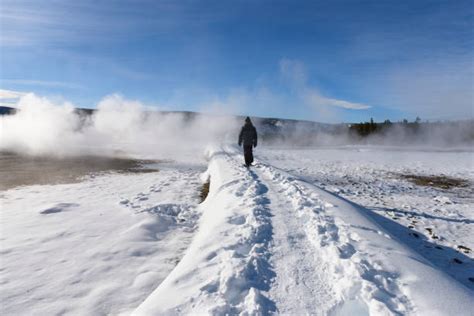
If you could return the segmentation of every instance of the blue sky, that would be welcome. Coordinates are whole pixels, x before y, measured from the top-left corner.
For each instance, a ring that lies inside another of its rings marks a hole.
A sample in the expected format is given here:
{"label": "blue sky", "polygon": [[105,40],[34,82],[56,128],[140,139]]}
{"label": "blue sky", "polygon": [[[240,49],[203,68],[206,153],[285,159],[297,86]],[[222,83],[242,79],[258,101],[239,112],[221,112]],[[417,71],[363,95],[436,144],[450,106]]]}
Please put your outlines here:
{"label": "blue sky", "polygon": [[473,118],[474,104],[473,1],[450,1],[205,1],[45,1],[1,0],[0,88],[4,89],[2,103],[12,102],[14,92],[31,92],[57,99],[69,100],[79,107],[94,107],[104,96],[114,93],[162,109],[208,111],[218,110],[230,113],[315,120],[324,122],[361,121],[369,118],[399,120],[403,118],[442,119]]}

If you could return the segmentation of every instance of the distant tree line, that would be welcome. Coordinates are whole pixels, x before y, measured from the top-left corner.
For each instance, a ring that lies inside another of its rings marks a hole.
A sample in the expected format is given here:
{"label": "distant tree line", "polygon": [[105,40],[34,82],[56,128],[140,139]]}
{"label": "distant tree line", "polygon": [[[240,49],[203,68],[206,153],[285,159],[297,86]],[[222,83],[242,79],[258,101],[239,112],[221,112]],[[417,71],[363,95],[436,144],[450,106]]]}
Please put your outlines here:
{"label": "distant tree line", "polygon": [[466,143],[474,143],[474,120],[444,121],[431,122],[427,121],[423,122],[418,116],[412,123],[405,119],[398,122],[392,122],[389,120],[379,123],[374,122],[372,118],[367,122],[363,122],[349,125],[348,128],[349,133],[355,141],[370,138],[367,136],[378,136],[395,141],[412,142],[428,140],[435,140],[442,141],[446,144],[463,142]]}
{"label": "distant tree line", "polygon": [[[399,126],[407,130],[415,133],[420,129],[421,120],[418,116],[413,122],[409,122],[405,119],[400,122],[393,123],[388,119],[381,123],[375,123],[372,117],[369,122],[363,122],[349,125],[349,131],[354,134],[364,137],[375,133],[379,133],[383,134],[387,132],[391,127],[395,126]],[[429,124],[428,122],[423,124]]]}

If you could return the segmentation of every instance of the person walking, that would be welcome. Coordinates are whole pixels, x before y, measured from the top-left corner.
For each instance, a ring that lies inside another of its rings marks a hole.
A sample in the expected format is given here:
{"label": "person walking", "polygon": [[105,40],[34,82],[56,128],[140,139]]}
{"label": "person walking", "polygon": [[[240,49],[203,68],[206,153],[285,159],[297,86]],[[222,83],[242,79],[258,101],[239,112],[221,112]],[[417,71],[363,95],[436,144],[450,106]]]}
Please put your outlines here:
{"label": "person walking", "polygon": [[253,160],[253,150],[257,145],[257,132],[255,127],[252,123],[249,117],[245,118],[245,123],[240,132],[239,137],[238,144],[240,147],[243,143],[243,148],[245,161],[245,165],[248,167],[252,164]]}

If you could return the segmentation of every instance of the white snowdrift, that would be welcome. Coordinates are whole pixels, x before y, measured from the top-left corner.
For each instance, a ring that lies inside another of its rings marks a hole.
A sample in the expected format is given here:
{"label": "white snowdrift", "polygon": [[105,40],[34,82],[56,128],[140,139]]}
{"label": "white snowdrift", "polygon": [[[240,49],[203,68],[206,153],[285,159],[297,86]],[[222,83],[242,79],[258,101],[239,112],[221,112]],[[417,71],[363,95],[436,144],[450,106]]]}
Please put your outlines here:
{"label": "white snowdrift", "polygon": [[[248,315],[296,311],[308,314],[332,314],[351,315],[360,314],[383,315],[399,314],[434,315],[468,315],[474,306],[474,295],[470,290],[435,267],[417,253],[397,241],[371,218],[368,210],[298,179],[261,161],[254,170],[249,171],[241,165],[242,157],[233,148],[211,150],[208,172],[211,179],[210,195],[200,207],[201,215],[199,229],[185,255],[177,266],[152,294],[134,311],[133,315],[200,314],[233,314]],[[288,257],[307,256],[308,250],[314,255],[319,270],[299,269],[300,276],[280,275],[288,261],[281,249],[288,251]],[[300,298],[316,296],[323,292],[328,296],[327,303],[318,306],[299,301]],[[285,221],[295,229],[301,228],[291,238],[281,238]],[[295,246],[307,240],[312,246],[301,248]],[[275,293],[276,288],[290,289],[294,292]],[[318,288],[307,287],[309,281]]]}
{"label": "white snowdrift", "polygon": [[202,214],[199,224],[199,229],[185,255],[169,276],[135,311],[134,315],[193,314],[246,314],[265,313],[274,309],[274,305],[263,294],[269,289],[271,274],[268,264],[269,249],[268,248],[272,233],[270,219],[265,199],[261,197],[263,187],[243,168],[237,168],[233,155],[222,150],[213,150],[210,154],[210,161],[207,173],[211,179],[210,191],[206,200],[200,207]]}
{"label": "white snowdrift", "polygon": [[[397,222],[382,226],[377,214],[275,167],[275,161],[260,161],[248,171],[243,165],[243,157],[237,149],[225,147],[210,149],[208,170],[203,176],[211,179],[210,193],[205,202],[196,207],[199,170],[193,169],[161,168],[158,174],[120,175],[105,175],[74,184],[24,187],[1,192],[0,243],[1,248],[0,291],[2,315],[54,314],[161,315],[173,314],[258,315],[274,314],[302,315],[470,315],[474,309],[474,296],[472,291],[434,265],[396,237]],[[309,162],[291,151],[291,158],[275,155],[283,165],[309,166]]]}
{"label": "white snowdrift", "polygon": [[[311,184],[297,179],[271,166],[262,166],[266,173],[284,187],[287,195],[293,199],[295,209],[300,216],[310,213],[305,222],[305,231],[314,244],[319,259],[326,262],[330,274],[333,278],[333,286],[342,299],[338,307],[334,309],[335,313],[354,314],[353,309],[356,305],[358,310],[371,315],[410,314],[433,315],[465,315],[469,313],[465,308],[474,306],[474,293],[443,272],[439,270],[419,255],[392,238],[390,232],[386,231],[374,222],[369,211],[358,205],[318,188]],[[362,309],[361,301],[368,306]]]}
{"label": "white snowdrift", "polygon": [[162,170],[157,173],[134,174],[108,174],[89,179],[81,183],[22,187],[0,192],[0,256],[0,314],[5,315],[109,315],[128,314],[148,296],[172,270],[189,243],[196,214],[194,205],[198,203],[199,170]]}
{"label": "white snowdrift", "polygon": [[[472,151],[416,150],[412,149],[377,147],[343,147],[341,148],[310,148],[293,150],[283,149],[269,149],[259,150],[259,157],[275,167],[281,168],[297,178],[304,180],[356,203],[366,208],[374,219],[395,237],[431,262],[441,270],[447,273],[472,290],[474,290],[474,245],[474,220],[473,216],[474,202],[474,160]],[[435,185],[422,185],[406,180],[405,175],[460,179],[466,184],[446,188]]]}

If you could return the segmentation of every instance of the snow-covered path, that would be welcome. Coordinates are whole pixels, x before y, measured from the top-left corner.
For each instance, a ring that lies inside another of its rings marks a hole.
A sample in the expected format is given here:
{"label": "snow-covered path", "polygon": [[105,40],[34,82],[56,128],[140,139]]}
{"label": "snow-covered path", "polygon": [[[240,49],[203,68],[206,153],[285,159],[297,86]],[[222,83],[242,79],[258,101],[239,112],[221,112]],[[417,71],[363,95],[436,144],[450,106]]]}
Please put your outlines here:
{"label": "snow-covered path", "polygon": [[202,214],[198,232],[182,260],[164,282],[135,310],[134,315],[183,314],[236,314],[247,315],[277,313],[283,314],[350,315],[445,315],[450,314],[469,315],[473,302],[473,293],[405,245],[395,239],[372,219],[367,209],[314,186],[263,161],[257,161],[256,167],[248,170],[242,166],[242,156],[236,149],[228,147],[211,152],[208,173],[211,179],[210,197],[199,207]]}
{"label": "snow-covered path", "polygon": [[[339,196],[323,190],[306,181],[264,162],[260,162],[258,168],[262,170],[270,188],[272,183],[279,200],[292,201],[292,207],[290,212],[284,208],[272,208],[272,214],[285,216],[287,228],[292,221],[291,216],[298,217],[303,219],[293,232],[304,238],[299,238],[300,243],[307,238],[313,243],[312,249],[320,270],[309,272],[306,277],[311,278],[312,273],[326,281],[325,287],[333,289],[322,304],[313,305],[312,310],[308,310],[308,314],[365,315],[417,314],[428,315],[443,315],[457,313],[464,315],[471,315],[471,309],[465,307],[474,307],[474,293],[450,277],[407,245],[399,241],[388,228],[398,229],[397,224],[384,225],[385,229],[378,225],[374,219],[377,215],[366,209]],[[296,303],[286,297],[285,302],[277,302],[277,306]],[[276,226],[273,231],[278,235]]]}
{"label": "snow-covered path", "polygon": [[[407,148],[397,148],[351,147],[346,148],[266,149],[259,151],[259,158],[276,168],[280,168],[297,178],[323,189],[357,204],[377,222],[404,244],[408,245],[416,252],[472,290],[474,290],[474,222],[473,214],[474,204],[474,153],[459,151],[443,151]],[[444,188],[434,185],[421,185],[408,181],[403,177],[407,175],[435,177],[449,177],[466,181],[466,185]]]}
{"label": "snow-covered path", "polygon": [[273,181],[266,173],[262,172],[262,168],[257,168],[256,171],[249,171],[257,177],[261,177],[269,189],[268,195],[272,217],[273,237],[272,255],[270,261],[274,268],[276,276],[268,295],[276,304],[279,313],[290,315],[301,315],[312,314],[325,315],[335,305],[334,292],[328,277],[329,273],[322,260],[318,258],[313,246],[302,229],[307,218],[298,214],[291,200],[283,194],[285,190],[280,183]]}
{"label": "snow-covered path", "polygon": [[238,148],[226,146],[211,148],[208,153],[208,168],[200,178],[210,178],[209,195],[203,203],[197,205],[198,171],[163,167],[158,174],[131,175],[109,175],[88,180],[82,183],[53,186],[33,186],[2,192],[2,258],[0,275],[2,315],[41,314],[169,315],[271,315],[471,315],[474,308],[474,295],[472,290],[453,278],[400,236],[404,228],[396,222],[387,219],[382,223],[373,211],[326,190],[297,173],[276,167],[273,160],[262,156],[250,170],[244,167],[242,154]]}

